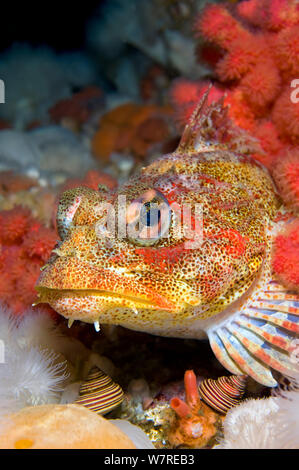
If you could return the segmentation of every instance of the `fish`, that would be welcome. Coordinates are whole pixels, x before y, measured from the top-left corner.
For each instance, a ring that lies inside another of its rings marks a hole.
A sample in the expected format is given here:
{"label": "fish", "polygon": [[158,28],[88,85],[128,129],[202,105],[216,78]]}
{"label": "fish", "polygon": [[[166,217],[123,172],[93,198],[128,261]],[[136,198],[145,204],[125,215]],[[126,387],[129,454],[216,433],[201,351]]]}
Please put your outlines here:
{"label": "fish", "polygon": [[57,227],[61,239],[42,271],[36,286],[38,297],[37,303],[47,303],[71,323],[75,320],[93,323],[98,331],[102,322],[165,337],[200,339],[208,338],[212,349],[220,363],[232,374],[249,376],[265,386],[274,387],[278,384],[273,375],[274,370],[287,374],[299,368],[292,359],[294,343],[298,337],[299,295],[289,291],[274,278],[271,264],[274,237],[286,222],[285,211],[270,175],[263,165],[251,158],[240,130],[234,131],[222,101],[208,105],[208,91],[188,122],[176,151],[159,157],[114,191],[100,185],[98,191],[84,187],[69,190],[62,194],[57,211]]}

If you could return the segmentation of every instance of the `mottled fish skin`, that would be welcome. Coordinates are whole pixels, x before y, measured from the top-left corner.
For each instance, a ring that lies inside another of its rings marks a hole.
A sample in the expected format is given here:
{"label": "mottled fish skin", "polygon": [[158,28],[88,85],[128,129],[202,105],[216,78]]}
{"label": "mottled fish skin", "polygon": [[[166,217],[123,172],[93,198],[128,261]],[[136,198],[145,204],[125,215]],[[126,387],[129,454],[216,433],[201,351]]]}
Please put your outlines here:
{"label": "mottled fish skin", "polygon": [[[243,313],[264,292],[272,281],[270,264],[272,236],[275,225],[273,221],[280,206],[271,178],[265,169],[244,154],[230,150],[224,145],[210,144],[208,140],[208,122],[214,112],[223,113],[221,105],[207,108],[204,99],[185,130],[177,152],[163,156],[147,167],[116,191],[109,192],[102,188],[98,191],[82,187],[67,191],[62,195],[57,216],[62,242],[54,252],[38,281],[39,302],[46,302],[68,319],[119,325],[132,329],[163,336],[187,338],[201,338],[208,335],[216,356],[232,373],[252,375],[256,380],[272,387],[276,384],[268,368],[276,365],[274,358],[265,371],[258,366],[259,360],[251,361],[253,346],[243,347],[242,329],[251,330],[234,324],[240,314],[252,324]],[[105,219],[98,206],[104,202],[113,204],[117,216],[119,195],[126,196],[126,207],[150,192],[162,195],[172,207],[180,207],[184,204],[201,204],[203,219],[202,231],[203,237],[201,245],[190,249],[190,239],[178,238],[179,213],[172,210],[168,236],[159,238],[151,246],[126,238],[99,237],[99,226]],[[258,334],[257,350],[263,351],[258,325]],[[276,347],[272,340],[269,344],[272,349]]]}

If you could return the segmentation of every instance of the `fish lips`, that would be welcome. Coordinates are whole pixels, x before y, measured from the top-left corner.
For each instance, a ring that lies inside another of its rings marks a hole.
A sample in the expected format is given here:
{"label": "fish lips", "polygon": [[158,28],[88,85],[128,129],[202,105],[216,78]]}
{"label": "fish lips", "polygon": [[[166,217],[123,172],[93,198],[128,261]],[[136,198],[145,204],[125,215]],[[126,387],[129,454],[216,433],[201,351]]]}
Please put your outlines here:
{"label": "fish lips", "polygon": [[164,296],[159,294],[153,289],[143,284],[139,276],[126,275],[126,273],[119,274],[109,269],[101,269],[75,257],[58,257],[44,268],[40,276],[35,287],[40,297],[37,303],[48,303],[52,304],[53,295],[55,292],[55,298],[63,298],[72,297],[75,292],[81,295],[96,295],[102,298],[104,303],[105,299],[111,303],[114,298],[114,305],[133,305],[134,303],[155,310],[177,311],[176,304]]}

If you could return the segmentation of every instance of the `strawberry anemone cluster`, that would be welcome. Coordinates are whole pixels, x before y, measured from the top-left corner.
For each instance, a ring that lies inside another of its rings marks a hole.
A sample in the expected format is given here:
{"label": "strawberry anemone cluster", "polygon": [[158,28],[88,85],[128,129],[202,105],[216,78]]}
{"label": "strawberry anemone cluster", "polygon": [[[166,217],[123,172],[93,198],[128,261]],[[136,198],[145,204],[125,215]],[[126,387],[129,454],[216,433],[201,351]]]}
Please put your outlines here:
{"label": "strawberry anemone cluster", "polygon": [[2,304],[6,304],[16,315],[20,315],[36,301],[36,295],[35,284],[40,273],[40,268],[44,265],[56,243],[57,236],[54,230],[43,226],[37,219],[33,218],[31,212],[27,209],[20,206],[15,206],[12,210],[0,211],[0,300]]}
{"label": "strawberry anemone cluster", "polygon": [[282,283],[292,290],[299,291],[299,220],[297,219],[290,223],[283,232],[276,237],[273,254],[273,267],[277,276]]}
{"label": "strawberry anemone cluster", "polygon": [[286,205],[297,215],[299,215],[299,146],[297,149],[292,151],[286,152],[284,156],[278,161],[274,167],[273,172],[273,177],[275,181],[276,185],[281,196]]}
{"label": "strawberry anemone cluster", "polygon": [[[271,170],[286,149],[292,152],[299,144],[299,103],[291,97],[297,97],[292,85],[299,76],[299,3],[295,0],[244,0],[229,8],[218,4],[208,4],[198,16],[194,24],[194,37],[200,39],[199,48],[205,48],[205,54],[200,56],[209,60],[207,52],[210,46],[214,58],[217,49],[217,60],[214,64],[214,69],[217,79],[211,91],[211,99],[217,99],[221,93],[225,93],[225,104],[229,106],[229,115],[236,124],[260,140],[261,151],[253,156]],[[200,96],[206,89],[206,83],[182,79],[174,81],[171,92],[171,99],[176,111],[179,123],[184,125],[192,112]]]}

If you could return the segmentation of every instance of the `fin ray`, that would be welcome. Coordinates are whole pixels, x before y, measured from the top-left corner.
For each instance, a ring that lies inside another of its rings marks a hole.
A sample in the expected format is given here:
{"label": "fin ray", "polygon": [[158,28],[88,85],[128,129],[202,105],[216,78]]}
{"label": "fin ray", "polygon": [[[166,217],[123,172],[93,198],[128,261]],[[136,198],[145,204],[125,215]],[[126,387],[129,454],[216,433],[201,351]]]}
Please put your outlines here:
{"label": "fin ray", "polygon": [[242,327],[247,329],[253,332],[257,335],[261,337],[270,344],[275,346],[288,352],[291,352],[292,349],[291,344],[293,337],[286,336],[281,336],[274,327],[272,327],[268,323],[260,327],[255,325],[249,321],[251,319],[247,319],[248,321],[242,318],[236,319],[236,323]]}
{"label": "fin ray", "polygon": [[263,297],[258,297],[257,301],[268,300],[277,300],[294,301],[298,300],[298,295],[290,293],[278,292],[274,293],[273,290],[270,294],[270,292],[264,292],[262,296]]}
{"label": "fin ray", "polygon": [[234,375],[242,375],[243,371],[238,366],[231,358],[228,354],[223,343],[216,333],[212,333],[208,334],[211,347],[215,355],[221,364]]}
{"label": "fin ray", "polygon": [[266,310],[271,310],[279,312],[288,313],[290,314],[299,316],[299,308],[295,307],[291,305],[286,305],[282,303],[277,304],[258,300],[252,303],[251,307]]}
{"label": "fin ray", "polygon": [[247,310],[243,313],[247,316],[254,318],[260,319],[270,323],[272,323],[277,326],[284,328],[297,334],[299,334],[299,325],[296,323],[289,320],[285,319],[278,318],[273,315],[269,315],[261,312],[254,311],[252,312]]}
{"label": "fin ray", "polygon": [[252,356],[229,330],[224,328],[220,328],[216,330],[218,335],[221,339],[229,355],[238,365],[244,372],[246,374],[251,376],[258,382],[270,387],[276,386],[277,384],[273,377],[269,367],[260,363]]}
{"label": "fin ray", "polygon": [[298,371],[298,367],[289,360],[289,356],[280,352],[276,349],[267,345],[263,340],[253,333],[246,329],[241,327],[237,326],[230,325],[228,328],[230,331],[242,344],[251,354],[265,364],[272,368],[277,370],[283,374],[292,371]]}

